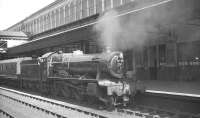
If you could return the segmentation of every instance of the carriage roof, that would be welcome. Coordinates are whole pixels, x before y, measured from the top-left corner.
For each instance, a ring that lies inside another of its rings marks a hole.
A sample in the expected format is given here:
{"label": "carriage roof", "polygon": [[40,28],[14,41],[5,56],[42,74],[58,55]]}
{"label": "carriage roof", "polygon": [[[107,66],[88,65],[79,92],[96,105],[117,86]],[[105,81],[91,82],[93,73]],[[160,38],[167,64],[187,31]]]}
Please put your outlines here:
{"label": "carriage roof", "polygon": [[30,57],[24,57],[22,58],[17,58],[4,60],[0,60],[0,64],[7,63],[20,62],[26,60],[32,60],[32,58]]}

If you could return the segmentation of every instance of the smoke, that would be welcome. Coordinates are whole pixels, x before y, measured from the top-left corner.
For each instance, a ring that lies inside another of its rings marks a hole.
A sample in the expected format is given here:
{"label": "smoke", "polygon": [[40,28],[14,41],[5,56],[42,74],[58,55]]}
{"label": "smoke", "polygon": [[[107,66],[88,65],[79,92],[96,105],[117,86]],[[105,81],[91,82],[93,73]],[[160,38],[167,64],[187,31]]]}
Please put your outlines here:
{"label": "smoke", "polygon": [[98,35],[98,40],[100,44],[100,46],[105,47],[109,47],[114,50],[121,50],[123,51],[129,49],[137,49],[145,44],[149,42],[149,40],[155,39],[160,36],[163,35],[170,37],[170,32],[175,30],[174,26],[179,26],[173,24],[180,23],[180,24],[190,17],[191,13],[191,9],[190,7],[186,7],[187,5],[184,1],[180,2],[179,0],[175,0],[172,2],[168,3],[151,8],[132,13],[131,14],[119,17],[118,18],[119,14],[116,10],[109,11],[103,15],[103,16],[98,19],[98,23],[94,26],[95,33],[96,31]]}
{"label": "smoke", "polygon": [[121,36],[119,35],[122,34],[122,28],[120,23],[120,19],[118,18],[113,18],[119,14],[115,11],[111,11],[106,13],[101,17],[100,17],[98,21],[99,21],[98,24],[96,24],[94,28],[99,34],[98,42],[99,41],[102,47],[103,46],[108,47],[115,48],[116,45],[115,44],[117,38]]}
{"label": "smoke", "polygon": [[101,17],[98,20],[98,25],[97,23],[94,27],[94,29],[98,34],[99,35],[98,40],[102,47],[109,47],[113,50],[125,50],[135,48],[137,48],[143,45],[144,45],[148,35],[147,35],[150,30],[154,30],[151,24],[150,26],[147,20],[149,18],[151,14],[150,13],[142,14],[137,14],[133,17],[115,17],[119,15],[117,12],[113,10],[106,13]]}

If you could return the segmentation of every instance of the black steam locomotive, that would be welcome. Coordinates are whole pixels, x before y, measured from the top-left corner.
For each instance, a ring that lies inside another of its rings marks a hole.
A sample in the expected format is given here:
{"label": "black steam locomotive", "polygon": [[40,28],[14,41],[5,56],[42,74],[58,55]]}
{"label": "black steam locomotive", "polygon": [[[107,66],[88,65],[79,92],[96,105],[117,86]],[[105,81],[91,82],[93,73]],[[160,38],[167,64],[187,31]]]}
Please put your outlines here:
{"label": "black steam locomotive", "polygon": [[73,98],[80,101],[83,100],[92,100],[95,98],[109,105],[126,104],[130,101],[130,97],[131,97],[137,92],[137,87],[133,87],[134,84],[131,84],[130,80],[126,78],[123,64],[124,66],[123,54],[120,52],[106,52],[99,54],[84,54],[80,51],[76,51],[73,53],[51,52],[45,54],[41,57],[37,58],[32,58],[28,57],[5,60],[0,61],[0,75],[2,76],[1,81],[17,84],[17,86],[27,89],[35,90],[57,96],[62,96],[68,98]]}

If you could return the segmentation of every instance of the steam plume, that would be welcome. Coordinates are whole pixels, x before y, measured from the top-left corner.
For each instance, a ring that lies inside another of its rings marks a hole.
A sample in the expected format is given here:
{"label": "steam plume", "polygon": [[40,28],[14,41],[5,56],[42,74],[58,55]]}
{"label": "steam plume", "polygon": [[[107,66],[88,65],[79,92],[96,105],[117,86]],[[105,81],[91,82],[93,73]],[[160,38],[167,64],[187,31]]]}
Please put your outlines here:
{"label": "steam plume", "polygon": [[[141,10],[122,17],[116,17],[119,15],[118,12],[113,10],[106,13],[101,17],[98,19],[98,23],[94,26],[94,29],[97,33],[99,35],[98,40],[103,47],[111,47],[111,49],[116,50],[138,49],[138,47],[142,47],[144,44],[148,43],[148,41],[153,39],[157,39],[162,36],[164,36],[168,38],[174,38],[169,36],[171,32],[176,32],[180,29],[176,28],[177,27],[188,19],[192,13],[192,6],[190,2],[185,3],[188,0],[173,0],[173,1],[151,8]],[[179,25],[174,25],[177,24]]]}
{"label": "steam plume", "polygon": [[112,10],[112,11],[106,13],[101,17],[99,19],[98,25],[97,23],[94,28],[97,33],[98,31],[99,37],[98,41],[100,42],[102,46],[109,47],[114,50],[125,50],[143,45],[146,39],[148,29],[151,28],[146,22],[144,17],[149,17],[148,14],[145,14],[145,16],[143,16],[144,19],[141,19],[141,16],[133,18],[129,18],[115,17],[120,14],[116,13],[118,12]]}
{"label": "steam plume", "polygon": [[118,37],[119,37],[122,31],[121,32],[121,27],[120,22],[118,18],[113,18],[119,14],[115,11],[111,11],[109,12],[108,12],[101,17],[100,17],[98,21],[99,21],[99,23],[95,25],[94,29],[98,32],[100,36],[99,35],[99,40],[98,40],[101,44],[103,46],[108,47],[115,48],[115,42]]}

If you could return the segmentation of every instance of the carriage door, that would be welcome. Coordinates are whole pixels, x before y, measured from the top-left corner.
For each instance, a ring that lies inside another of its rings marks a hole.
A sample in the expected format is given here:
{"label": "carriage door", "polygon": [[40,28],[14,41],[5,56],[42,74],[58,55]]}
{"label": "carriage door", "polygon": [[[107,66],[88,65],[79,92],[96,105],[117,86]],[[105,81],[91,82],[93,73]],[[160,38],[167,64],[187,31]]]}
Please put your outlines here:
{"label": "carriage door", "polygon": [[148,55],[149,59],[148,57],[149,72],[149,79],[152,80],[156,80],[157,78],[157,70],[158,72],[157,67],[157,61],[158,51],[157,46],[150,46],[149,49]]}

